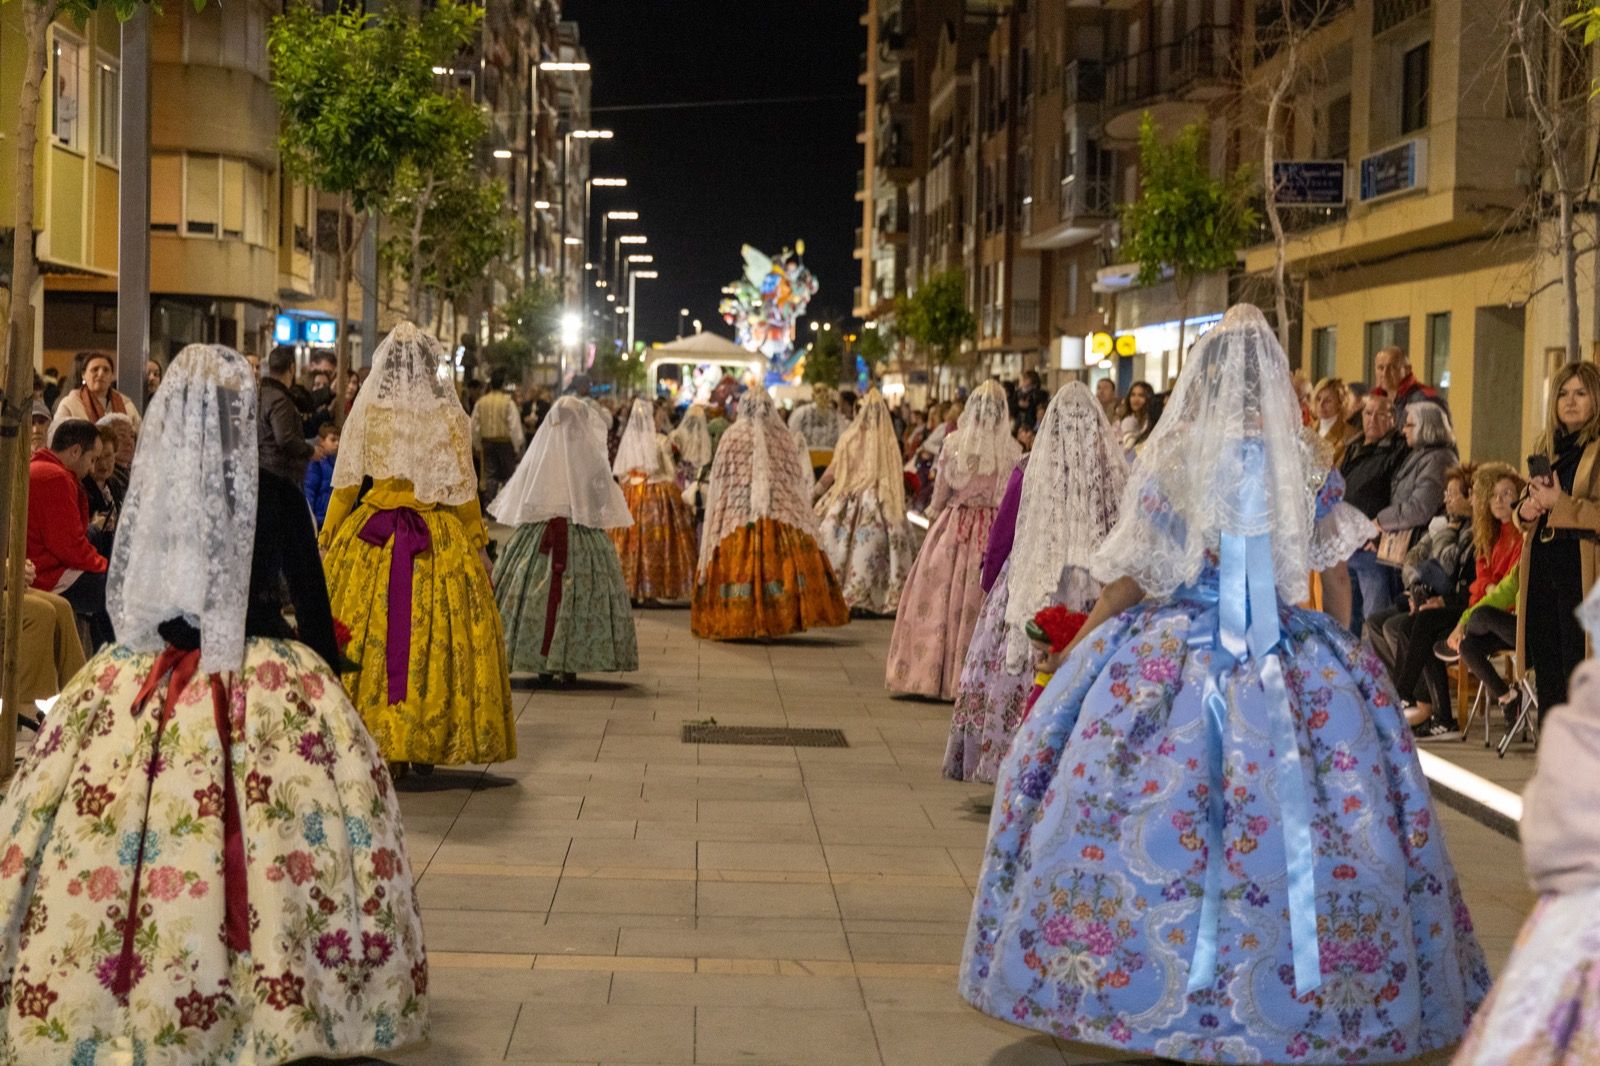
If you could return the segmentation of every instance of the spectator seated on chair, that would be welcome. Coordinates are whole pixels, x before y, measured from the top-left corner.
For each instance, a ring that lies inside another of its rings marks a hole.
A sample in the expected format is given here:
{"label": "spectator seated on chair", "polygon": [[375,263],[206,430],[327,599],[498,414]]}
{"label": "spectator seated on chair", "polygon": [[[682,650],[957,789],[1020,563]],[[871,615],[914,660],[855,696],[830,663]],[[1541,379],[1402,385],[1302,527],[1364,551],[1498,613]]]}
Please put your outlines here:
{"label": "spectator seated on chair", "polygon": [[1502,676],[1492,662],[1494,656],[1517,649],[1517,616],[1515,612],[1520,590],[1520,568],[1513,568],[1503,579],[1489,590],[1478,603],[1464,612],[1456,628],[1436,649],[1437,656],[1448,663],[1458,658],[1466,665],[1471,676],[1484,686],[1491,700],[1501,708],[1508,723],[1513,720],[1518,696],[1510,681]]}
{"label": "spectator seated on chair", "polygon": [[[24,591],[18,655],[19,697],[25,701],[40,702],[54,698],[84,664],[85,658],[78,634],[75,614],[71,604],[58,595],[29,588]],[[25,562],[25,580],[31,584],[36,575],[32,562]]]}
{"label": "spectator seated on chair", "polygon": [[91,637],[96,647],[114,640],[106,604],[107,560],[88,540],[89,502],[80,480],[87,474],[102,444],[97,426],[87,420],[70,418],[56,425],[49,447],[35,452],[30,459],[26,554],[37,570],[33,587],[62,596],[89,622]]}

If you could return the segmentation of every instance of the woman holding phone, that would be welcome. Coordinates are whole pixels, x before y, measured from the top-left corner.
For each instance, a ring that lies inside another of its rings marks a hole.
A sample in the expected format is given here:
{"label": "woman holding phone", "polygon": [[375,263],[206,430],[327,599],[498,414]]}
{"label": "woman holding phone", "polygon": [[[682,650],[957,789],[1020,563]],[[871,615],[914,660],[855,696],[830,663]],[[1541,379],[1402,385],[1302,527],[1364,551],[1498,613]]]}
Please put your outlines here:
{"label": "woman holding phone", "polygon": [[1566,701],[1568,676],[1587,655],[1587,639],[1575,613],[1600,571],[1600,369],[1587,362],[1564,365],[1553,381],[1547,427],[1529,464],[1531,480],[1517,511],[1518,524],[1526,531],[1521,554],[1517,644],[1535,676],[1539,708],[1544,711]]}

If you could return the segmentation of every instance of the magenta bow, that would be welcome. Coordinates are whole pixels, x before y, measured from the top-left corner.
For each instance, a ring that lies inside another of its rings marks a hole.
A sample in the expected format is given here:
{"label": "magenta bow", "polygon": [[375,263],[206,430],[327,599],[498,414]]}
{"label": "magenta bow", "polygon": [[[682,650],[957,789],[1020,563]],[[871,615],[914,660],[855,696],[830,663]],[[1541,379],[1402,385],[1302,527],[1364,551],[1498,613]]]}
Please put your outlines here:
{"label": "magenta bow", "polygon": [[414,571],[414,558],[431,549],[431,537],[427,526],[419,513],[409,507],[376,512],[366,523],[357,536],[365,542],[380,547],[393,538],[389,580],[386,662],[389,704],[404,702],[408,688]]}

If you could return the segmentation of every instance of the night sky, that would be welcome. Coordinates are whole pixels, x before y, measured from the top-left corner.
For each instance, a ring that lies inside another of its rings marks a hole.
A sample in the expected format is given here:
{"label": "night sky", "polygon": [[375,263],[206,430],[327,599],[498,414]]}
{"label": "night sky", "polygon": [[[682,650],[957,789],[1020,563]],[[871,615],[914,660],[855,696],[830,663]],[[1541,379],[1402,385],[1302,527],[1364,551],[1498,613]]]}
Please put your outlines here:
{"label": "night sky", "polygon": [[[829,317],[847,317],[860,270],[852,252],[860,205],[852,198],[862,151],[854,136],[863,98],[856,76],[866,30],[858,23],[864,0],[807,0],[805,4],[720,0],[563,0],[562,17],[576,21],[593,66],[592,125],[616,131],[610,142],[594,142],[593,174],[629,178],[628,189],[595,190],[594,218],[606,210],[639,210],[639,223],[616,223],[646,234],[660,279],[639,281],[637,337],[649,343],[676,336],[679,308],[687,308],[709,330],[731,334],[717,312],[721,288],[741,271],[740,245],[748,242],[772,256],[797,239],[806,241],[806,262],[820,283],[809,313]],[[837,98],[810,102],[649,110],[600,110],[618,106],[793,96]]]}

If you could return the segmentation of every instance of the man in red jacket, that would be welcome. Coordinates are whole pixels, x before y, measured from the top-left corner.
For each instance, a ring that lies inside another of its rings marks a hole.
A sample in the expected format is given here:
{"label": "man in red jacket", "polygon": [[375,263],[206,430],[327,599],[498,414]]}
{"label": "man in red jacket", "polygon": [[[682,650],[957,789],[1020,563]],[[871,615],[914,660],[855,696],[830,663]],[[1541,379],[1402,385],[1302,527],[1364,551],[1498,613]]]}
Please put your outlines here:
{"label": "man in red jacket", "polygon": [[33,587],[63,596],[89,623],[95,648],[114,639],[106,605],[107,560],[91,545],[87,537],[89,511],[87,495],[81,483],[101,446],[98,428],[87,420],[69,419],[56,427],[48,448],[38,449],[31,457],[29,471],[29,502],[26,551],[37,572]]}

